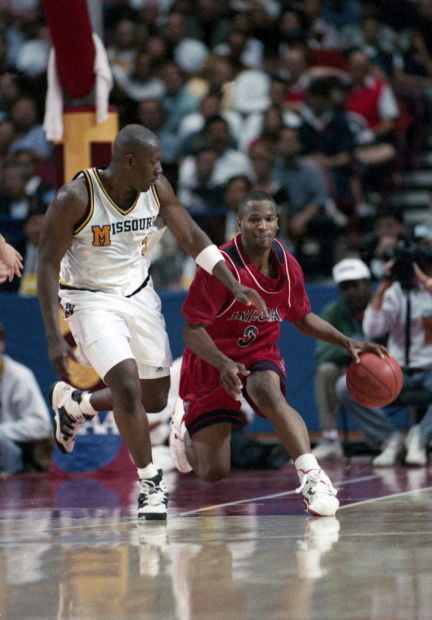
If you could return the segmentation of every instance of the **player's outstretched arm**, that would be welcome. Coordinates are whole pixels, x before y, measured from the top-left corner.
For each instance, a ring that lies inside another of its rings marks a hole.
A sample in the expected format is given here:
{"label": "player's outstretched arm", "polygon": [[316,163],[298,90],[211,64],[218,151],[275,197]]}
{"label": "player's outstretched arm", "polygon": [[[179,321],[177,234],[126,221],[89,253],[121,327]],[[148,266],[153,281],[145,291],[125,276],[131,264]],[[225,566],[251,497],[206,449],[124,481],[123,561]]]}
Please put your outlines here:
{"label": "player's outstretched arm", "polygon": [[0,233],[0,281],[4,282],[7,278],[10,282],[16,276],[21,278],[21,271],[23,267],[22,257],[10,244],[6,242],[5,238]]}
{"label": "player's outstretched arm", "polygon": [[372,352],[382,357],[388,353],[387,349],[383,346],[372,342],[355,340],[345,335],[329,323],[314,313],[308,313],[305,317],[293,323],[296,328],[302,333],[311,337],[325,341],[329,343],[346,349],[357,363],[359,360],[359,354],[366,351]]}
{"label": "player's outstretched arm", "polygon": [[59,376],[67,375],[67,357],[75,358],[72,351],[62,336],[58,319],[58,294],[60,263],[72,239],[73,230],[75,225],[84,215],[87,203],[87,196],[83,182],[77,180],[65,185],[60,189],[45,215],[40,239],[38,266],[38,294],[47,340],[49,357],[54,369]]}
{"label": "player's outstretched arm", "polygon": [[220,280],[232,293],[237,299],[248,305],[252,305],[261,311],[266,311],[266,304],[256,290],[246,287],[237,281],[227,267],[222,255],[203,230],[199,227],[176,197],[170,184],[165,177],[160,176],[155,184],[160,202],[160,213],[163,218],[183,249],[196,260],[197,264]]}
{"label": "player's outstretched arm", "polygon": [[206,330],[204,325],[194,325],[186,322],[183,331],[183,337],[186,345],[199,357],[206,362],[219,370],[220,374],[220,381],[225,390],[236,400],[240,400],[242,387],[242,381],[240,376],[246,376],[250,374],[243,364],[235,362],[225,355],[216,345],[211,337]]}

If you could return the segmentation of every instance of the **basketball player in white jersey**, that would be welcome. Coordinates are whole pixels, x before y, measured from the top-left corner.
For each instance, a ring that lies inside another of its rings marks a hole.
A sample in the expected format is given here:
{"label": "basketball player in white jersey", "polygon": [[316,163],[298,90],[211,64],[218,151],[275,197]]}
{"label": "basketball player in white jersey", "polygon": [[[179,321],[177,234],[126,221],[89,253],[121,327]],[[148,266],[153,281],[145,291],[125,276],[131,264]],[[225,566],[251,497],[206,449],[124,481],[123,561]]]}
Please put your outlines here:
{"label": "basketball player in white jersey", "polygon": [[58,382],[51,387],[50,396],[55,415],[54,423],[56,443],[63,452],[72,452],[78,427],[99,411],[113,409],[117,425],[138,471],[140,492],[137,516],[148,520],[166,518],[168,495],[161,471],[153,465],[146,412],[158,412],[165,406],[168,391],[171,356],[159,299],[148,273],[147,245],[154,230],[156,217],[160,214],[183,248],[196,262],[226,285],[240,301],[264,311],[265,305],[258,293],[236,281],[227,268],[221,254],[178,201],[170,184],[162,174],[160,142],[153,133],[140,125],[128,125],[119,132],[114,143],[112,160],[106,169],[87,169],[60,188],[45,217],[39,252],[38,291],[48,344],[49,359],[59,376],[67,376],[67,360],[74,355],[62,336],[58,320],[58,296],[78,349],[79,361],[93,367],[108,387],[92,394],[79,392],[64,382]]}

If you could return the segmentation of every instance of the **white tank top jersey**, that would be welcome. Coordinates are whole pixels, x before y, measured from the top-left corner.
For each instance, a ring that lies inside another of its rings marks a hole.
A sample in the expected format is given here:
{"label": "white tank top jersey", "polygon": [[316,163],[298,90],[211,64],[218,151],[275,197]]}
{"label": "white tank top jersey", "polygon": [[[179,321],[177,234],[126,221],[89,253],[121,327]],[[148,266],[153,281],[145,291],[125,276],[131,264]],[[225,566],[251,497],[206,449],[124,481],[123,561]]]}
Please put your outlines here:
{"label": "white tank top jersey", "polygon": [[78,223],[73,232],[73,239],[61,262],[60,273],[60,290],[86,290],[104,292],[124,296],[130,296],[147,280],[150,261],[146,251],[150,238],[155,228],[155,221],[158,215],[160,203],[154,185],[146,192],[139,193],[131,206],[124,210],[114,202],[106,192],[97,169],[92,168],[81,171],[77,176],[85,176],[87,182],[89,197],[88,209],[82,221]]}

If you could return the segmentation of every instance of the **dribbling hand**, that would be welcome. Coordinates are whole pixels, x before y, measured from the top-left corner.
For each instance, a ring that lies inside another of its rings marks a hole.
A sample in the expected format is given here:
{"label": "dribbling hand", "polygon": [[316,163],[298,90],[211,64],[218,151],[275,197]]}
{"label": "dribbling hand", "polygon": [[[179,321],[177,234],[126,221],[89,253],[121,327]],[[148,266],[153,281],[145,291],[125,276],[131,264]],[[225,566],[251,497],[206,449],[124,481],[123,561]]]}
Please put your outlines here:
{"label": "dribbling hand", "polygon": [[359,363],[360,360],[359,355],[365,352],[369,352],[373,353],[382,358],[389,355],[387,348],[382,345],[369,341],[364,341],[349,339],[349,344],[348,349],[353,358],[356,363]]}

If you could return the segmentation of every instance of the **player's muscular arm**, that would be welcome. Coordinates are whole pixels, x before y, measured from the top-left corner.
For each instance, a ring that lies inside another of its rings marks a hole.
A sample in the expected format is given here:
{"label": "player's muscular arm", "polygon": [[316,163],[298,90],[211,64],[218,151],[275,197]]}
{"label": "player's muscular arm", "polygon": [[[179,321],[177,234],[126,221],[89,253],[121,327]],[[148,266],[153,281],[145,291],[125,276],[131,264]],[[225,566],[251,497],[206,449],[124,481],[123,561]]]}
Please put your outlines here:
{"label": "player's muscular arm", "polygon": [[[203,249],[212,244],[210,239],[203,230],[199,227],[176,197],[170,184],[165,177],[160,176],[155,184],[160,202],[160,213],[167,225],[175,236],[182,248],[195,259]],[[266,310],[265,304],[258,292],[242,285],[235,279],[223,260],[221,260],[213,267],[212,274],[222,282],[232,293],[237,299],[248,305],[252,305],[262,311]]]}
{"label": "player's muscular arm", "polygon": [[293,323],[296,328],[302,333],[311,337],[325,341],[329,343],[346,349],[353,357],[357,361],[359,360],[358,356],[360,352],[369,351],[383,357],[387,352],[386,348],[381,345],[371,342],[355,340],[346,336],[329,323],[314,313],[309,313],[303,318]]}
{"label": "player's muscular arm", "polygon": [[177,198],[173,190],[171,185],[164,176],[159,176],[156,185],[157,192],[160,202],[160,213],[168,226],[175,236],[182,248],[193,257],[200,253],[203,249],[212,243],[208,236],[204,232],[195,222]]}
{"label": "player's muscular arm", "polygon": [[206,330],[204,325],[196,325],[185,323],[183,331],[183,337],[186,345],[199,357],[206,362],[219,370],[221,383],[225,390],[235,399],[239,401],[242,387],[242,382],[239,375],[246,376],[250,374],[242,364],[235,362],[225,355],[216,345]]}
{"label": "player's muscular arm", "polygon": [[48,343],[49,356],[54,368],[59,375],[66,374],[66,359],[68,355],[73,357],[61,334],[58,319],[58,293],[60,262],[71,242],[74,227],[83,217],[87,208],[88,197],[84,180],[78,179],[63,186],[58,192],[53,202],[45,213],[39,249],[38,270],[38,289],[39,301],[44,322],[46,335]]}

